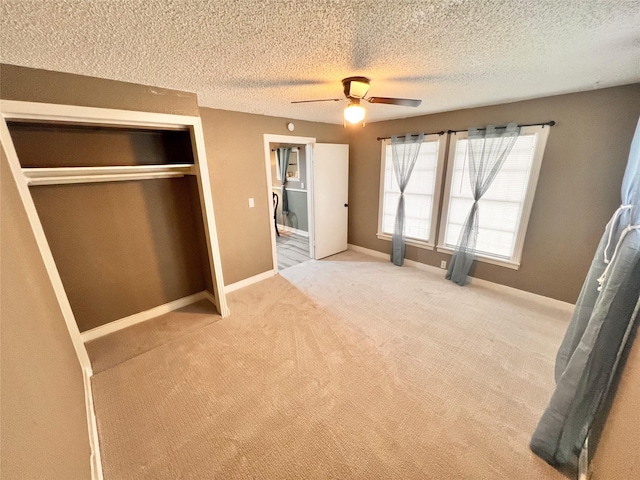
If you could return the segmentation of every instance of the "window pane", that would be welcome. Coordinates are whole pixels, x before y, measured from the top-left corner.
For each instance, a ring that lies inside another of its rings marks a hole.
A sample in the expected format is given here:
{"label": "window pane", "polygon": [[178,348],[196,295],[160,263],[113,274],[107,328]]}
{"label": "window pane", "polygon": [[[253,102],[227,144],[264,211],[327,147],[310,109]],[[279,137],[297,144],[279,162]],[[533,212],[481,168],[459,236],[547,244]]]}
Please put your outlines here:
{"label": "window pane", "polygon": [[[422,143],[412,174],[405,190],[405,235],[409,238],[417,239],[425,241],[429,240],[433,205],[433,199],[436,182],[436,176],[439,141],[431,141]],[[387,145],[385,150],[384,189],[382,220],[382,233],[393,234],[396,213],[399,195],[399,188],[393,168],[392,153],[392,145]],[[398,151],[402,153],[403,149],[401,145]]]}
{"label": "window pane", "polygon": [[[532,165],[534,156],[536,141],[536,133],[520,136],[489,189],[479,202],[479,229],[477,247],[479,253],[508,258],[513,256]],[[469,176],[468,139],[456,140],[454,163],[452,171],[449,207],[445,232],[445,246],[454,247],[458,240],[462,226],[473,203],[473,196]]]}

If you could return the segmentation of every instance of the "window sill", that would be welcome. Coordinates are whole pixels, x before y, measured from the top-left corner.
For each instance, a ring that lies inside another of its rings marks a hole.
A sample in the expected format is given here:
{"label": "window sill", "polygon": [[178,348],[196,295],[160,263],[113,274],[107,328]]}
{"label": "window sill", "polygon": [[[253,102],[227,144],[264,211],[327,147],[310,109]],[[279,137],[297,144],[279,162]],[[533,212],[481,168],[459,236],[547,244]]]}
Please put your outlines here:
{"label": "window sill", "polygon": [[[406,241],[406,245],[414,246],[420,248],[428,250],[434,250],[435,246],[426,242],[421,241],[407,238]],[[392,241],[392,236],[388,234],[384,233],[377,233],[376,235],[378,239],[389,241]]]}
{"label": "window sill", "polygon": [[[514,261],[495,258],[476,254],[476,259],[477,261],[499,266],[504,267],[515,270],[519,270],[520,267],[520,263]],[[448,247],[438,246],[436,250],[440,253],[444,253],[452,255],[454,252],[454,250]]]}

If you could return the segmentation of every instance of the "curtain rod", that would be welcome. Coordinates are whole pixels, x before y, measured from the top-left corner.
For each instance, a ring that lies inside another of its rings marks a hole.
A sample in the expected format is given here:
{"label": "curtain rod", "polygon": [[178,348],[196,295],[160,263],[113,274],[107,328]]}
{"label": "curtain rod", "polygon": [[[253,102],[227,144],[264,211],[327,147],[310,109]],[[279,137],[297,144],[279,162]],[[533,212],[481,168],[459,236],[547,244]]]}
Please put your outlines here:
{"label": "curtain rod", "polygon": [[[553,127],[556,123],[556,122],[552,120],[553,121],[537,123],[525,124],[520,124],[516,125],[519,127],[536,126],[548,126]],[[462,129],[460,130],[448,130],[448,134],[466,131],[468,131],[468,129]],[[503,129],[507,127],[505,126],[496,127],[496,128],[501,129]],[[484,131],[487,129],[485,128],[480,128],[479,131]]]}
{"label": "curtain rod", "polygon": [[[539,123],[523,124],[518,124],[518,127],[537,126],[553,126],[557,123],[553,121]],[[460,130],[452,130],[436,132],[429,133],[425,133],[424,136],[431,135],[442,135],[446,133],[454,133],[466,131],[469,129],[462,129]],[[377,137],[377,141],[389,139],[392,137]],[[487,129],[486,128],[481,128],[477,130],[483,131]],[[498,128],[506,128],[506,126],[495,127]],[[414,134],[410,136],[417,136],[417,134]]]}
{"label": "curtain rod", "polygon": [[[438,132],[424,133],[425,136],[432,135],[443,135],[447,132],[443,131],[440,131]],[[377,137],[377,141],[389,139],[392,137]],[[419,135],[417,134],[412,134],[409,136],[415,137],[413,136],[417,137]],[[405,135],[400,135],[403,136]]]}

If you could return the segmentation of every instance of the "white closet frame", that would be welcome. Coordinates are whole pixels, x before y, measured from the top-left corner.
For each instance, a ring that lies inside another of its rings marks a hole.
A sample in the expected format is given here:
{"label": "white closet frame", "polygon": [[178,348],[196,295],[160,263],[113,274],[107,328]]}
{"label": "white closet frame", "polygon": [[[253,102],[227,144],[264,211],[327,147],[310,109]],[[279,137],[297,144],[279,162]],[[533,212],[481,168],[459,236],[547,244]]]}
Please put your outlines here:
{"label": "white closet frame", "polygon": [[[196,175],[203,218],[214,291],[212,301],[223,318],[230,314],[226,301],[221,264],[202,125],[200,117],[41,103],[0,100],[0,141],[8,158],[8,162],[58,302],[83,373],[91,455],[92,479],[99,480],[103,478],[90,378],[94,374],[84,343],[89,337],[80,333],[30,192],[29,185],[99,182],[159,178],[169,178],[190,175]],[[10,120],[105,126],[150,128],[161,130],[187,129],[190,133],[195,164],[138,166],[94,167],[22,168],[19,161],[7,124]],[[140,316],[137,321],[148,319],[151,313],[159,314],[182,305],[207,297],[205,291],[133,316]]]}

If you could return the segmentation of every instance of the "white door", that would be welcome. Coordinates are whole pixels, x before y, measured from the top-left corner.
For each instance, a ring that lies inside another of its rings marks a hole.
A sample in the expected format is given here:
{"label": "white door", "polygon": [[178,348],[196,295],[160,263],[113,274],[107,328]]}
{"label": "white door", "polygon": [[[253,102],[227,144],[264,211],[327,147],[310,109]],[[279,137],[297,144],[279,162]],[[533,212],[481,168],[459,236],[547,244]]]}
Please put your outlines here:
{"label": "white door", "polygon": [[348,198],[349,145],[339,144],[325,144],[315,143],[313,151],[313,166],[314,175],[313,179],[314,205],[314,230],[315,242],[314,259],[320,259],[347,250]]}

